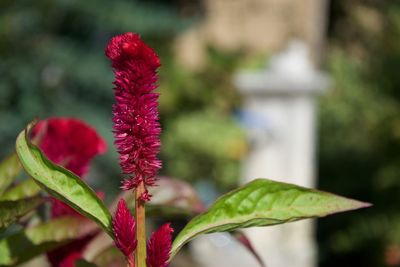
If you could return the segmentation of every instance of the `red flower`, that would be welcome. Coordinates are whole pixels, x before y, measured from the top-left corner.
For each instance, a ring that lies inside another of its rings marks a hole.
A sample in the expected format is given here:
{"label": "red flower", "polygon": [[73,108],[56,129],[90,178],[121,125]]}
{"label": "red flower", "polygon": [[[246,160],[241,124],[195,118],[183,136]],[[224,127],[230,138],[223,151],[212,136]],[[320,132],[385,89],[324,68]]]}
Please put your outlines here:
{"label": "red flower", "polygon": [[61,263],[60,261],[59,267],[75,267],[75,261],[82,258],[82,253],[78,252],[72,252],[74,253],[70,253]]}
{"label": "red flower", "polygon": [[83,122],[79,120],[71,118],[52,118],[40,121],[35,127],[32,132],[33,137],[38,137],[40,141],[39,146],[46,156],[55,163],[63,166],[77,175],[82,176],[87,172],[90,162],[96,155],[104,153],[107,147],[103,139],[97,134],[95,130]]}
{"label": "red flower", "polygon": [[[35,127],[32,132],[32,137],[38,138],[39,142],[39,146],[46,156],[55,163],[63,166],[77,175],[82,177],[88,169],[91,160],[98,154],[106,152],[106,144],[102,138],[97,134],[95,130],[80,120],[69,118],[51,118],[51,119],[40,121]],[[93,235],[88,235],[47,253],[47,256],[52,266],[57,267],[75,267],[74,261],[82,256],[82,252],[90,240],[92,239]],[[82,216],[64,203],[54,198],[51,198],[51,217],[54,218],[67,215],[74,216]],[[102,192],[97,194],[102,197]]]}
{"label": "red flower", "polygon": [[61,262],[60,261],[59,267],[75,267],[75,261],[82,258],[82,253],[78,252],[74,252],[70,254]]}
{"label": "red flower", "polygon": [[160,227],[157,231],[152,234],[148,242],[147,247],[147,257],[146,261],[147,263],[147,267],[166,267],[169,261],[172,244],[172,236],[173,230],[168,222]]}
{"label": "red flower", "polygon": [[[90,162],[96,155],[104,153],[107,147],[105,142],[97,133],[94,129],[78,119],[68,118],[50,118],[50,119],[39,121],[36,125],[32,132],[32,137],[37,137],[39,140],[39,146],[46,156],[55,163],[63,166],[77,175],[82,177],[88,169]],[[52,197],[51,217],[54,218],[66,215],[80,216],[77,212],[64,203]]]}
{"label": "red flower", "polygon": [[63,202],[55,198],[51,197],[51,213],[50,211],[51,218],[57,218],[63,216],[69,215],[74,216],[81,216],[79,213]]}
{"label": "red flower", "polygon": [[46,254],[49,261],[53,267],[75,267],[75,260],[81,258],[84,250],[87,245],[92,239],[94,235],[89,235],[82,238],[73,241],[68,244],[54,250]]}
{"label": "red flower", "polygon": [[[114,90],[116,102],[113,106],[113,115],[115,144],[120,155],[119,160],[123,173],[129,175],[129,178],[124,181],[122,188],[128,190],[135,188],[142,182],[147,186],[154,185],[155,179],[155,175],[161,166],[161,162],[157,157],[160,147],[160,142],[159,135],[161,130],[158,120],[158,93],[151,92],[157,88],[156,82],[157,80],[157,69],[160,65],[159,59],[155,52],[143,42],[137,34],[131,33],[125,33],[125,34],[114,37],[109,43],[105,51],[107,57],[111,60],[115,75]],[[141,200],[148,200],[149,196],[144,193]]]}
{"label": "red flower", "polygon": [[117,209],[113,218],[113,230],[115,237],[115,245],[126,257],[130,258],[137,245],[136,234],[136,223],[134,219],[126,205],[125,200],[121,199],[118,204]]}

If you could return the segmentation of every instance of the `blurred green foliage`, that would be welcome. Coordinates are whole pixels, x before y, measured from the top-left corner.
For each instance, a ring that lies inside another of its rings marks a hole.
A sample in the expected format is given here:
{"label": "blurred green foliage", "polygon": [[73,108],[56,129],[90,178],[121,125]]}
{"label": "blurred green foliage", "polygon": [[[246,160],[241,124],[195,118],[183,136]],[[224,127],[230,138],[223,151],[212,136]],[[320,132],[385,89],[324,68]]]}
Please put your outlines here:
{"label": "blurred green foliage", "polygon": [[232,119],[221,116],[215,112],[198,112],[185,115],[174,121],[165,135],[165,152],[171,157],[166,166],[166,172],[171,175],[184,177],[189,180],[194,181],[201,179],[211,179],[219,182],[219,188],[231,188],[236,184],[240,171],[238,161],[243,158],[246,152],[247,145],[244,139],[244,133],[237,127]]}
{"label": "blurred green foliage", "polygon": [[[143,1],[120,0],[112,1],[101,0],[97,1],[58,0],[18,1],[5,0],[0,2],[0,147],[0,157],[4,157],[12,151],[17,133],[30,121],[35,117],[65,116],[81,118],[95,127],[108,142],[110,152],[95,161],[95,166],[89,176],[90,183],[107,190],[107,200],[118,191],[121,178],[116,153],[112,145],[111,107],[113,103],[112,83],[113,73],[103,51],[107,42],[113,35],[128,31],[138,32],[159,54],[163,65],[160,71],[160,111],[164,142],[171,139],[174,145],[165,144],[161,156],[164,161],[162,174],[191,179],[215,178],[217,184],[222,173],[223,186],[235,184],[239,173],[231,171],[238,169],[239,159],[232,159],[232,154],[214,153],[214,147],[193,146],[189,149],[202,149],[201,152],[188,150],[186,142],[200,144],[205,135],[187,134],[184,142],[176,142],[174,136],[183,135],[181,128],[173,126],[183,122],[189,130],[202,122],[200,118],[208,119],[206,115],[212,109],[217,115],[214,121],[217,127],[219,122],[227,120],[225,132],[220,136],[217,131],[222,128],[215,129],[215,143],[225,145],[238,136],[238,127],[231,119],[231,111],[237,106],[238,98],[229,82],[229,75],[233,70],[237,57],[210,49],[209,65],[202,72],[194,73],[184,69],[174,61],[172,42],[177,33],[201,19],[199,15],[192,16],[182,15],[179,1],[163,1],[159,0]],[[198,165],[199,172],[190,176],[186,171],[169,167],[171,160],[178,160],[175,164],[189,166]],[[212,165],[201,165],[205,157],[211,156]],[[216,162],[229,162],[226,167],[222,165],[215,170]],[[196,113],[201,117],[190,115]]]}
{"label": "blurred green foliage", "polygon": [[328,60],[328,68],[335,82],[334,88],[322,99],[320,117],[320,162],[319,171],[320,183],[319,188],[372,202],[374,206],[367,210],[334,217],[328,220],[321,220],[319,224],[320,258],[321,266],[361,266],[365,267],[400,266],[400,258],[396,259],[396,253],[400,256],[400,194],[400,77],[398,73],[400,69],[400,5],[394,1],[339,1],[332,3],[333,21],[330,34],[332,47]]}
{"label": "blurred green foliage", "polygon": [[[103,52],[106,42],[115,34],[127,31],[136,31],[160,53],[163,65],[160,71],[160,112],[163,131],[161,156],[165,163],[161,173],[191,180],[208,179],[226,190],[237,182],[239,162],[246,150],[243,134],[231,116],[231,112],[240,105],[240,99],[231,84],[230,76],[241,62],[240,54],[209,50],[206,67],[200,71],[193,72],[178,65],[174,59],[171,45],[176,34],[197,21],[200,17],[183,17],[177,3],[185,1],[71,0],[55,0],[19,1],[1,0],[0,5],[0,121],[0,156],[5,157],[13,148],[16,135],[33,117],[66,116],[79,117],[94,125],[108,141],[110,153],[96,160],[96,168],[92,170],[90,183],[107,189],[111,196],[118,191],[120,176],[116,153],[112,146],[111,106],[113,102],[112,87],[113,74]],[[369,210],[335,216],[319,222],[320,265],[326,267],[335,266],[400,266],[387,259],[395,247],[400,256],[400,193],[400,79],[400,3],[389,0],[331,1],[329,40],[331,47],[327,61],[327,68],[335,82],[334,88],[323,97],[320,108],[319,188],[371,202],[375,205]]]}
{"label": "blurred green foliage", "polygon": [[164,159],[164,170],[167,174],[193,182],[206,179],[221,190],[226,190],[236,186],[240,175],[239,165],[240,161],[245,155],[247,147],[244,132],[232,117],[232,112],[240,106],[240,99],[231,82],[231,75],[238,66],[240,57],[238,53],[226,53],[209,48],[206,66],[200,70],[195,72],[187,70],[175,62],[165,62],[160,74],[160,111],[164,129],[162,155]]}

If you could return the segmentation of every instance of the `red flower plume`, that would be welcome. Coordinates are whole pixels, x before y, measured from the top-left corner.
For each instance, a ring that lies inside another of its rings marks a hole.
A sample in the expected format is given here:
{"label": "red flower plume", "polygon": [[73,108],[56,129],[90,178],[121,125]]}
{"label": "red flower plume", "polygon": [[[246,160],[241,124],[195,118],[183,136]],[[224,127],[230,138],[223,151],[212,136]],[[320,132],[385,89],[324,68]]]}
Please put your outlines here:
{"label": "red flower plume", "polygon": [[113,226],[113,230],[115,237],[115,245],[125,256],[129,258],[134,250],[135,250],[137,245],[136,234],[136,223],[134,219],[126,205],[125,200],[121,199],[118,204],[118,206],[114,216],[112,224]]}
{"label": "red flower plume", "polygon": [[[77,175],[81,177],[87,172],[90,162],[96,155],[104,153],[107,147],[105,142],[97,133],[94,129],[78,119],[68,118],[50,118],[50,119],[39,121],[32,131],[32,137],[39,139],[39,147],[47,157],[55,163],[63,166]],[[93,235],[88,235],[81,238],[47,253],[47,256],[52,266],[56,267],[71,267],[75,266],[74,261],[81,257],[82,253],[88,242],[92,239]],[[67,215],[72,216],[82,216],[64,203],[54,198],[51,198],[51,217],[54,218]],[[102,197],[101,191],[98,195]]]}
{"label": "red flower plume", "polygon": [[147,247],[147,257],[146,261],[147,263],[147,267],[166,267],[169,261],[172,244],[172,237],[173,229],[171,228],[169,223],[165,223],[167,224],[162,225],[159,229],[152,234],[148,242]]}
{"label": "red flower plume", "polygon": [[[96,130],[80,120],[72,118],[51,118],[46,120],[42,120],[38,122],[32,131],[32,138],[39,138],[39,147],[47,157],[55,163],[61,165],[82,178],[88,169],[91,161],[96,155],[105,153],[107,147],[105,141],[97,134]],[[53,197],[52,202],[52,210],[51,214],[53,218],[65,215],[79,216],[79,214],[67,205]],[[104,194],[100,191],[100,198]]]}
{"label": "red flower plume", "polygon": [[96,155],[105,153],[107,147],[105,141],[100,137],[94,129],[83,122],[79,120],[71,118],[50,118],[50,119],[39,121],[32,131],[32,137],[38,137],[40,141],[39,146],[46,156],[55,163],[63,166],[72,172],[79,176],[83,176],[87,172],[90,162]]}
{"label": "red flower plume", "polygon": [[[159,137],[161,129],[158,120],[158,93],[151,92],[157,88],[156,82],[157,80],[157,69],[160,65],[159,59],[155,52],[142,41],[138,35],[130,32],[114,37],[108,44],[105,51],[107,57],[111,60],[115,76],[114,87],[115,98],[116,102],[113,106],[113,115],[115,144],[120,155],[119,160],[123,173],[129,175],[129,178],[124,181],[122,187],[125,191],[135,188],[142,182],[147,186],[154,185],[155,179],[155,175],[161,166],[161,162],[157,157],[160,147],[160,141]],[[148,200],[150,196],[145,192],[141,200]]]}

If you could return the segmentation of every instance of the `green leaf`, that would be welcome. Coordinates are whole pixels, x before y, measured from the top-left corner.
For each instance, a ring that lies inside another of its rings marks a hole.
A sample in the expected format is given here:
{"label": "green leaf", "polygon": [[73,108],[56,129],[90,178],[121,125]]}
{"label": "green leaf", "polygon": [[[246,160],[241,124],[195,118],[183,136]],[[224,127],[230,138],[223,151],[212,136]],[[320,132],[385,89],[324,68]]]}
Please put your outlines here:
{"label": "green leaf", "polygon": [[13,181],[15,177],[19,174],[22,169],[20,162],[16,153],[13,153],[5,159],[0,163],[0,195],[4,192]]}
{"label": "green leaf", "polygon": [[111,218],[110,213],[104,204],[97,196],[94,191],[77,176],[71,172],[53,163],[42,154],[38,147],[31,143],[28,136],[29,131],[33,126],[31,123],[27,128],[18,135],[16,145],[17,154],[23,167],[30,176],[45,190],[50,194],[60,200],[66,203],[83,215],[91,219],[97,223],[112,237]]}
{"label": "green leaf", "polygon": [[30,197],[34,197],[40,193],[41,189],[36,183],[34,180],[29,178],[21,182],[15,186],[9,189],[1,196],[0,197],[0,201],[9,200],[16,200]]}
{"label": "green leaf", "polygon": [[174,241],[171,255],[171,259],[184,244],[199,235],[208,233],[230,231],[240,228],[275,225],[299,220],[309,218],[322,217],[331,214],[360,208],[370,206],[370,204],[342,197],[332,194],[285,183],[277,182],[265,179],[257,179],[221,197],[205,212],[192,219],[178,235]]}
{"label": "green leaf", "polygon": [[0,230],[4,230],[6,228],[11,224],[16,221],[21,217],[25,215],[29,212],[33,210],[38,206],[44,202],[44,199],[40,197],[33,197],[35,198],[30,198],[13,201],[0,201]]}
{"label": "green leaf", "polygon": [[61,217],[48,222],[22,231],[9,236],[7,238],[0,240],[0,266],[14,266],[29,260],[36,256],[56,248],[73,240],[92,233],[98,229],[94,223],[83,218],[75,217]]}

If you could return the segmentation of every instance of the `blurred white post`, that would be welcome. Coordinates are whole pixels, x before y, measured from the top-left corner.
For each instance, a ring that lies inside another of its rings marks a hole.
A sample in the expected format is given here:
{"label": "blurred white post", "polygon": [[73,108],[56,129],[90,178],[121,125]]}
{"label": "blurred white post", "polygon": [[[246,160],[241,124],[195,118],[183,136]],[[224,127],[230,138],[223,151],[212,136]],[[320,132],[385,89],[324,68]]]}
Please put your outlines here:
{"label": "blurred white post", "polygon": [[[316,95],[328,88],[329,80],[326,75],[314,69],[309,58],[307,47],[299,41],[293,41],[285,51],[271,58],[269,68],[258,73],[253,72],[239,73],[235,78],[235,83],[237,87],[244,96],[245,105],[244,109],[248,116],[255,116],[260,123],[248,127],[249,136],[252,146],[244,165],[244,183],[252,179],[262,177],[309,187],[315,186],[315,103]],[[268,267],[316,267],[316,254],[313,221],[305,221],[270,227],[250,229],[246,232]]]}

